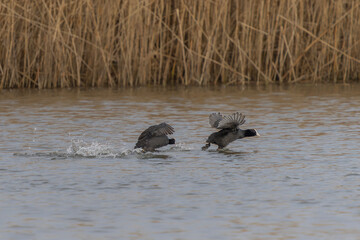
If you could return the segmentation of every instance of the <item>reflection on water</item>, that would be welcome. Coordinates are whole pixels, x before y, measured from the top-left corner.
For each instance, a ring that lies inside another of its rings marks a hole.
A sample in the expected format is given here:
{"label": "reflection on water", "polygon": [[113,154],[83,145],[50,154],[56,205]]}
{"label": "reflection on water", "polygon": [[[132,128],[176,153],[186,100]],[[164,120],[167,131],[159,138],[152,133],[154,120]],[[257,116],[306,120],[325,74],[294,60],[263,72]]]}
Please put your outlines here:
{"label": "reflection on water", "polygon": [[[357,239],[360,235],[360,206],[358,202],[360,173],[359,149],[360,141],[360,85],[330,85],[273,87],[186,88],[172,89],[145,88],[122,90],[97,89],[79,90],[13,90],[0,92],[0,147],[0,235],[2,239],[337,239]],[[208,125],[208,115],[212,112],[230,113],[239,110],[247,115],[246,128],[256,128],[262,137],[237,140],[220,152],[213,149],[201,151],[207,136],[214,131]],[[146,153],[132,149],[139,135],[147,126],[167,121],[175,128],[176,145],[163,148],[156,152]]]}

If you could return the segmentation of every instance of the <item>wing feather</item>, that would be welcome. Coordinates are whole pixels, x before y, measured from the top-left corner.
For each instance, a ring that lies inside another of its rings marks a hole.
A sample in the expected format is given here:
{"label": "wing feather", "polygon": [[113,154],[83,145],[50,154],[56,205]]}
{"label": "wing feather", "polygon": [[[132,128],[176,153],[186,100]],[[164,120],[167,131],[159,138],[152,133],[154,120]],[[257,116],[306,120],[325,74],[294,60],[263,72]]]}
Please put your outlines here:
{"label": "wing feather", "polygon": [[209,115],[209,123],[211,127],[216,128],[217,128],[219,123],[223,118],[223,116],[219,113],[213,113]]}
{"label": "wing feather", "polygon": [[230,115],[223,117],[221,121],[219,122],[217,127],[215,128],[222,129],[232,129],[236,128],[240,125],[244,124],[245,122],[245,115],[241,113],[237,112]]}
{"label": "wing feather", "polygon": [[155,136],[160,136],[173,134],[175,131],[173,127],[168,124],[164,122],[163,123],[156,125],[151,126],[141,133],[141,134],[138,139],[140,141],[146,138],[152,137]]}

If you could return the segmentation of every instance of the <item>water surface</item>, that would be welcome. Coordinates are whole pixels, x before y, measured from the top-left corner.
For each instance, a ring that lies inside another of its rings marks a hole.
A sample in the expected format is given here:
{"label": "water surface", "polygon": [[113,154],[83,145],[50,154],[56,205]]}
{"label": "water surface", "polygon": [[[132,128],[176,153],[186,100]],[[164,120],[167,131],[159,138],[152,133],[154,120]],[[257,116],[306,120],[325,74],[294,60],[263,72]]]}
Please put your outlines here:
{"label": "water surface", "polygon": [[[299,85],[287,87],[270,87],[182,88],[174,89],[144,88],[121,90],[102,89],[74,90],[3,90],[0,95],[0,239],[341,239],[358,239],[360,235],[360,128],[360,85]],[[235,141],[224,152],[217,152],[214,145],[207,151],[200,151],[208,135],[215,131],[208,126],[208,115],[212,112],[230,113],[241,110],[246,116],[245,128],[256,128],[262,136]],[[175,128],[176,145],[163,148],[154,153],[143,153],[132,150],[138,136],[147,126],[163,122],[164,120]]]}

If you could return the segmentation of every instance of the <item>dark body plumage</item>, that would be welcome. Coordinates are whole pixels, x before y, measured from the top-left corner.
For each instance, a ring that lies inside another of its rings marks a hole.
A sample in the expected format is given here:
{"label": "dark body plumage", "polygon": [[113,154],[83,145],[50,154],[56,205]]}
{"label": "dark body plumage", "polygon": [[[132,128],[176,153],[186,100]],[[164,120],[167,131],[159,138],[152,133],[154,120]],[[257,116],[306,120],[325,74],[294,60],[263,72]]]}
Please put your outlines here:
{"label": "dark body plumage", "polygon": [[237,112],[227,116],[223,116],[219,113],[214,113],[210,114],[209,119],[210,126],[221,130],[217,132],[211,134],[206,141],[206,145],[202,147],[203,151],[210,147],[211,144],[215,144],[218,145],[218,149],[222,149],[232,142],[238,139],[245,138],[243,137],[259,136],[258,132],[254,129],[243,130],[237,127],[245,123],[245,115]]}
{"label": "dark body plumage", "polygon": [[169,144],[175,144],[175,139],[170,139],[166,136],[175,132],[173,128],[174,127],[172,127],[166,123],[162,123],[160,124],[151,126],[141,133],[135,146],[135,148],[141,148],[146,151],[153,151],[158,148],[165,146]]}

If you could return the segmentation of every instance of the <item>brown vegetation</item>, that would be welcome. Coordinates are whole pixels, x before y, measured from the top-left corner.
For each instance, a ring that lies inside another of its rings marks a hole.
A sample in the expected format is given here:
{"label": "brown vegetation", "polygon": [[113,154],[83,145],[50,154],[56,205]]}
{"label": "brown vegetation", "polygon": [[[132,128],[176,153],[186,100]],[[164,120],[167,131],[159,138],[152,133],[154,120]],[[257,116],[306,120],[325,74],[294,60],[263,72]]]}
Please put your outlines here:
{"label": "brown vegetation", "polygon": [[314,1],[284,0],[212,0],[204,1],[182,0],[22,0],[5,0],[0,2],[0,88],[24,88],[31,87],[42,88],[96,86],[111,86],[165,85],[174,84],[193,85],[260,83],[312,81],[348,82],[359,79],[360,67],[360,2],[356,0],[341,0],[337,1],[321,0]]}

